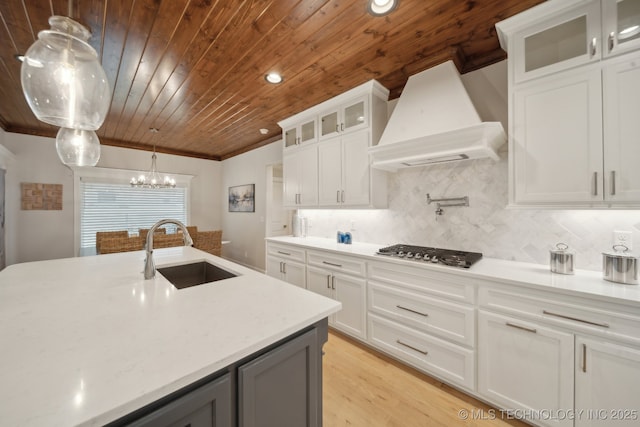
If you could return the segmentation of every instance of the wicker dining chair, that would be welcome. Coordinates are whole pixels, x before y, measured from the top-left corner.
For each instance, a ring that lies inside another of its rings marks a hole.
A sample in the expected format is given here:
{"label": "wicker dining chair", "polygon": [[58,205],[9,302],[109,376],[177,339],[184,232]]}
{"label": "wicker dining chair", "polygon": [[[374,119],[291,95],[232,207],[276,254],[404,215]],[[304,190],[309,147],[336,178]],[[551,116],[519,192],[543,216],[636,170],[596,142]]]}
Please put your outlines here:
{"label": "wicker dining chair", "polygon": [[153,236],[153,249],[173,247],[180,246],[184,246],[184,241],[182,233],[176,233],[174,234],[159,234]]}
{"label": "wicker dining chair", "polygon": [[[149,229],[147,228],[143,229],[139,229],[139,236],[143,238],[144,239],[146,239]],[[154,234],[154,238],[158,235],[166,234],[166,228],[159,228],[155,230]]]}
{"label": "wicker dining chair", "polygon": [[138,236],[133,236],[131,237],[111,237],[102,239],[101,248],[100,254],[106,254],[122,252],[135,251],[144,249],[145,240]]}
{"label": "wicker dining chair", "polygon": [[221,256],[222,242],[222,230],[215,230],[211,231],[201,231],[197,232],[195,236],[192,236],[194,241],[193,247],[207,252],[217,256]]}
{"label": "wicker dining chair", "polygon": [[103,253],[102,247],[102,243],[104,239],[111,238],[128,238],[128,230],[121,230],[119,231],[102,231],[96,232],[96,253],[99,254]]}

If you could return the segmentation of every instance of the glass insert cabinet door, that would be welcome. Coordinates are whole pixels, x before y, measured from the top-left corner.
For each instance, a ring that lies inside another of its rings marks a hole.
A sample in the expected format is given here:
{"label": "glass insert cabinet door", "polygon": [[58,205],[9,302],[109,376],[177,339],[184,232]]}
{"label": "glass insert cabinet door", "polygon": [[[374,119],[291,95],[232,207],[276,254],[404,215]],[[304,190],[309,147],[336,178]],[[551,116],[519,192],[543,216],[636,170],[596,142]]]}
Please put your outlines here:
{"label": "glass insert cabinet door", "polygon": [[285,135],[285,147],[295,146],[298,142],[298,136],[297,129],[298,128],[294,127],[292,128],[286,129],[284,133]]}
{"label": "glass insert cabinet door", "polygon": [[361,125],[366,122],[365,111],[365,102],[366,101],[362,100],[348,106],[344,110],[344,126],[345,130],[353,128]]}
{"label": "glass insert cabinet door", "polygon": [[316,140],[316,123],[315,119],[310,121],[302,124],[300,128],[300,142],[303,143],[310,141]]}
{"label": "glass insert cabinet door", "polygon": [[599,2],[593,1],[564,13],[535,24],[515,35],[515,48],[521,53],[515,65],[515,79],[519,82],[571,68],[580,65],[600,60],[602,56],[601,51],[602,46],[601,33],[601,10]]}
{"label": "glass insert cabinet door", "polygon": [[320,136],[323,137],[330,136],[339,132],[339,115],[337,110],[328,113],[321,116],[320,123]]}
{"label": "glass insert cabinet door", "polygon": [[344,104],[335,110],[331,110],[320,116],[320,139],[334,136],[342,133],[356,130],[368,126],[368,98],[365,96],[351,101]]}
{"label": "glass insert cabinet door", "polygon": [[606,44],[605,55],[613,55],[640,47],[640,0],[608,0],[603,3],[603,38]]}

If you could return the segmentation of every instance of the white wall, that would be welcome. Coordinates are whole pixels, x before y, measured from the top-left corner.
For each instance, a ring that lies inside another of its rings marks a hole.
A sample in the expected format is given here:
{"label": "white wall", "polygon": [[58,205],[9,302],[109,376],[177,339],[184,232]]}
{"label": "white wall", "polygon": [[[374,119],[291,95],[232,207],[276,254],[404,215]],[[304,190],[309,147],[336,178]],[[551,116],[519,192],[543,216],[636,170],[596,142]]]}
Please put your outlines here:
{"label": "white wall", "polygon": [[[223,240],[230,240],[231,243],[223,246],[223,256],[237,262],[257,269],[261,271],[265,271],[265,249],[266,225],[265,220],[266,216],[267,166],[282,163],[282,141],[277,141],[270,144],[223,161],[222,195],[221,199],[224,203],[221,214],[223,225]],[[228,206],[227,199],[229,186],[255,184],[255,212],[228,212]]]}
{"label": "white wall", "polygon": [[[3,145],[15,155],[16,160],[7,173],[6,201],[7,205],[7,265],[20,262],[70,257],[74,256],[74,192],[72,171],[61,163],[55,151],[55,139],[3,132]],[[221,208],[220,182],[222,169],[220,162],[169,155],[159,153],[157,161],[160,172],[189,174],[194,175],[191,190],[191,224],[196,225],[203,230],[219,229],[222,225],[220,216]],[[20,211],[20,184],[23,182],[63,184],[63,209],[59,211]],[[150,168],[151,152],[106,146],[102,146],[100,160],[97,166],[102,167],[145,171]]]}

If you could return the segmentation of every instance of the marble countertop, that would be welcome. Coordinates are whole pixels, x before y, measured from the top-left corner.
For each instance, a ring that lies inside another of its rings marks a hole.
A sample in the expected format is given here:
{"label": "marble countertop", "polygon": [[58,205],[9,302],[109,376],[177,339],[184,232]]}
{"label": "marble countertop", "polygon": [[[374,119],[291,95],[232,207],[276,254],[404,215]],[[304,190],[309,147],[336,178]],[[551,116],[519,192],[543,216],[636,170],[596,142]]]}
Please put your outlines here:
{"label": "marble countertop", "polygon": [[409,261],[401,259],[386,257],[375,256],[376,250],[389,245],[367,243],[339,244],[332,239],[313,237],[301,237],[284,236],[267,238],[268,241],[292,244],[310,249],[326,250],[353,256],[363,257],[372,260],[391,262],[409,266],[416,266],[432,271],[438,271],[517,286],[552,290],[565,294],[630,305],[640,308],[640,285],[634,285],[615,283],[603,280],[601,272],[586,270],[576,270],[574,275],[564,275],[551,272],[548,265],[537,264],[489,258],[484,258],[467,269]]}
{"label": "marble countertop", "polygon": [[0,273],[0,420],[1,425],[44,426],[100,425],[118,418],[223,368],[339,310],[340,303],[190,247],[154,250],[156,268],[192,261],[205,260],[237,274],[234,278],[178,290],[159,274],[153,279],[143,280],[144,251],[35,262],[11,265]]}

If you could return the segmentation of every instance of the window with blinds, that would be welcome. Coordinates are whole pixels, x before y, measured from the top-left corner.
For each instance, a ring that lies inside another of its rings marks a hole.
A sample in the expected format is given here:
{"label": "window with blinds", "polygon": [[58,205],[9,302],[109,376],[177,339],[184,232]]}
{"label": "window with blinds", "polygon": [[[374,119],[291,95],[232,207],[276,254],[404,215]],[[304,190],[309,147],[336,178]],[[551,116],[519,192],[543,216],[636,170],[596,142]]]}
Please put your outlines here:
{"label": "window with blinds", "polygon": [[[149,228],[158,220],[167,218],[176,219],[187,224],[187,188],[183,187],[156,189],[135,188],[127,184],[92,182],[80,181],[80,253],[85,255],[90,254],[95,254],[95,237],[97,231],[128,230],[130,235],[137,234],[140,228]],[[175,232],[175,226],[168,223],[165,227],[168,233]]]}

